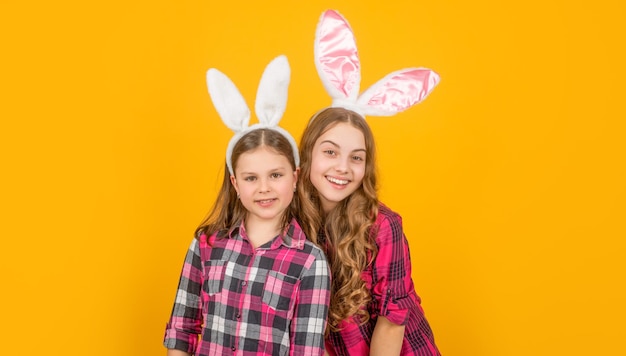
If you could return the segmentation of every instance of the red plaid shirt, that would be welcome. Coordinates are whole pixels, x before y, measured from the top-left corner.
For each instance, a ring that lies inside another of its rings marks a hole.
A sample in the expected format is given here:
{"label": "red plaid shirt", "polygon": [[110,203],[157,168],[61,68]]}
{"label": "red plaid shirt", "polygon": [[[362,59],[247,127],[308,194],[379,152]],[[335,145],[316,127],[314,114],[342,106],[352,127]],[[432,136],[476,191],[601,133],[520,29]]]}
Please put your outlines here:
{"label": "red plaid shirt", "polygon": [[373,263],[368,266],[361,274],[372,296],[372,301],[366,306],[371,317],[368,323],[360,326],[356,318],[342,321],[339,325],[342,330],[338,332],[331,332],[326,342],[326,348],[330,356],[365,356],[369,355],[370,344],[378,315],[386,316],[393,324],[405,325],[405,333],[401,351],[401,355],[435,356],[440,354],[434,342],[433,334],[420,305],[420,299],[416,293],[411,277],[411,263],[408,243],[403,231],[401,217],[381,203],[375,224],[372,228],[377,232],[375,239],[378,249],[378,253]]}
{"label": "red plaid shirt", "polygon": [[242,223],[228,238],[217,239],[214,233],[209,239],[205,234],[193,240],[185,258],[171,317],[167,325],[164,340],[165,347],[184,351],[198,356],[221,355],[324,355],[323,341],[330,295],[330,276],[328,264],[322,251],[308,240],[294,219],[283,235],[255,249],[250,245]]}

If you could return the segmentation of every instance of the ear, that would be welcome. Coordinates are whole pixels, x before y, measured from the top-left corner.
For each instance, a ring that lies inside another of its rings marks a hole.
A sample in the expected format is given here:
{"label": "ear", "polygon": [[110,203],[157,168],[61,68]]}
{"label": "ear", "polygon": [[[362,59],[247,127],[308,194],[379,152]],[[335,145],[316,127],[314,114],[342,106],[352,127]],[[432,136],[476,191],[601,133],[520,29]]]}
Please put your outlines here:
{"label": "ear", "polygon": [[294,178],[294,190],[296,187],[297,183],[300,172],[300,167],[297,167],[295,171],[293,172]]}
{"label": "ear", "polygon": [[316,69],[326,90],[334,101],[339,100],[355,101],[359,93],[361,78],[360,60],[359,59],[354,35],[346,19],[335,10],[327,10],[321,16],[317,26],[314,47]]}
{"label": "ear", "polygon": [[361,82],[361,69],[354,34],[346,19],[335,10],[326,10],[321,16],[317,26],[314,45],[315,63],[318,74],[327,92],[332,98],[332,107],[341,107],[354,111],[363,116],[390,116],[403,111],[424,100],[439,82],[439,76],[434,72],[425,68],[409,68],[391,73],[371,87],[360,96],[358,95]]}
{"label": "ear", "polygon": [[430,69],[424,68],[407,68],[389,74],[377,82],[369,88],[359,97],[357,102],[366,115],[379,116],[390,116],[403,111],[424,100],[439,82],[439,75]]}
{"label": "ear", "polygon": [[216,69],[212,68],[207,71],[206,77],[209,94],[216,109],[220,117],[227,127],[237,133],[245,130],[248,126],[250,115],[249,109],[243,97],[233,82],[224,74]]}
{"label": "ear", "polygon": [[255,111],[260,123],[270,126],[277,126],[283,115],[286,108],[290,78],[290,67],[286,56],[282,55],[277,57],[268,64],[263,74],[257,91],[257,95],[255,105]]}
{"label": "ear", "polygon": [[234,175],[230,175],[230,181],[237,193],[238,194],[239,194],[239,190],[236,179]]}

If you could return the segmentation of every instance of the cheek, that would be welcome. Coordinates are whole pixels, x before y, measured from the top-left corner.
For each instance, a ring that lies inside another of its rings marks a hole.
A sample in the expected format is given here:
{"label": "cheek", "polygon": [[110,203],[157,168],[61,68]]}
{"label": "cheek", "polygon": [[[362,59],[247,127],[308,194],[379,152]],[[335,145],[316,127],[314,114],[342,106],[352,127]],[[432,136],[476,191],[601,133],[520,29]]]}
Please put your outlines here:
{"label": "cheek", "polygon": [[315,183],[315,181],[320,179],[319,177],[325,173],[325,170],[320,160],[312,160],[310,168],[309,177],[308,177],[311,181]]}
{"label": "cheek", "polygon": [[365,173],[365,165],[361,165],[358,169],[355,170],[355,180],[360,184],[362,183]]}
{"label": "cheek", "polygon": [[321,182],[322,178],[322,174],[312,166],[311,165],[311,170],[309,176],[310,177],[306,177],[311,184],[315,190],[320,190],[322,187]]}
{"label": "cheek", "polygon": [[311,160],[311,173],[317,173],[325,171],[325,161],[323,157],[315,156],[313,156]]}
{"label": "cheek", "polygon": [[238,193],[240,195],[246,197],[250,195],[250,190],[245,188],[247,188],[244,184],[243,186],[239,186]]}

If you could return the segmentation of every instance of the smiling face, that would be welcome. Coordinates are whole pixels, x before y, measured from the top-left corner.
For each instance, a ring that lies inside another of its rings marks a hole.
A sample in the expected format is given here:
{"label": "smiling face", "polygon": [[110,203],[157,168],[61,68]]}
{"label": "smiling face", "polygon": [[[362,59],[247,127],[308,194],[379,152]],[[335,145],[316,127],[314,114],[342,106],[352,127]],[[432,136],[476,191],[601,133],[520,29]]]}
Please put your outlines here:
{"label": "smiling face", "polygon": [[322,208],[326,212],[332,210],[339,202],[348,197],[361,186],[366,171],[366,149],[365,140],[362,132],[350,124],[341,122],[335,125],[321,135],[314,144],[311,156],[310,181],[318,191]]}
{"label": "smiling face", "polygon": [[298,170],[294,171],[288,159],[283,155],[265,146],[261,146],[253,150],[243,153],[238,157],[231,181],[240,198],[241,202],[247,211],[246,221],[250,224],[260,222],[273,222],[279,226],[283,214],[292,201],[296,185]]}

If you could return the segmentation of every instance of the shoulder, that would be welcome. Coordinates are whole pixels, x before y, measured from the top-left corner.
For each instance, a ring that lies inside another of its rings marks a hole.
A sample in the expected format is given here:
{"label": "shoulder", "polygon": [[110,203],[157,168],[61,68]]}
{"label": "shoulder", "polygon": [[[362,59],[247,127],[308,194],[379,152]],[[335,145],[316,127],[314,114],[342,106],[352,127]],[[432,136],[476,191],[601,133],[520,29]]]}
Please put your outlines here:
{"label": "shoulder", "polygon": [[296,254],[301,256],[297,259],[303,259],[309,261],[302,264],[309,267],[318,262],[327,263],[326,256],[321,248],[306,237],[306,235],[296,220],[294,218],[289,225],[289,234],[291,238],[291,249]]}
{"label": "shoulder", "polygon": [[378,212],[376,219],[371,231],[372,237],[380,249],[383,246],[393,245],[403,240],[404,238],[404,233],[402,223],[402,217],[397,213],[382,203],[379,203]]}
{"label": "shoulder", "polygon": [[303,250],[308,253],[312,255],[316,260],[321,260],[326,261],[326,257],[325,254],[321,248],[309,240],[308,239],[304,241],[304,246]]}
{"label": "shoulder", "polygon": [[381,202],[380,202],[378,206],[378,213],[376,218],[375,225],[380,226],[386,225],[399,226],[401,227],[402,223],[402,218],[399,213],[396,212]]}
{"label": "shoulder", "polygon": [[288,230],[288,234],[291,238],[291,247],[294,247],[303,253],[311,255],[316,259],[326,259],[325,255],[322,249],[316,244],[309,240],[297,221],[294,218],[290,223]]}
{"label": "shoulder", "polygon": [[197,231],[191,245],[195,251],[202,251],[209,250],[224,244],[225,239],[218,237],[218,233],[216,232],[212,234],[208,235],[204,232],[200,231]]}

